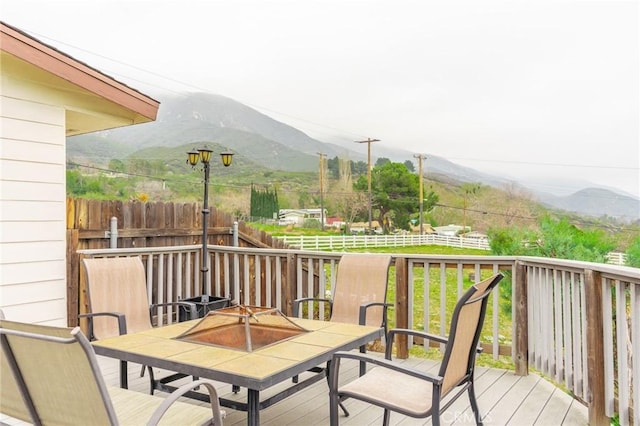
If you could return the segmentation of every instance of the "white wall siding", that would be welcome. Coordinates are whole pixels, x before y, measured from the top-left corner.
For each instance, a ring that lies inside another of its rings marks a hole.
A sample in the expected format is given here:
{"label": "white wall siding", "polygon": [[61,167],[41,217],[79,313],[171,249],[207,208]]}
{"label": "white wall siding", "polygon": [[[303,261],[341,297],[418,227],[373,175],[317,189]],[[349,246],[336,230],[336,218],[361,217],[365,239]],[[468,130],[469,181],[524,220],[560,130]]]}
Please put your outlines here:
{"label": "white wall siding", "polygon": [[66,299],[66,239],[65,170],[66,166],[65,145],[65,109],[61,106],[48,105],[28,99],[38,94],[38,101],[44,100],[43,88],[34,91],[20,83],[14,84],[3,75],[0,102],[0,124],[2,131],[0,154],[0,304],[7,317],[16,320],[63,326],[67,326]]}

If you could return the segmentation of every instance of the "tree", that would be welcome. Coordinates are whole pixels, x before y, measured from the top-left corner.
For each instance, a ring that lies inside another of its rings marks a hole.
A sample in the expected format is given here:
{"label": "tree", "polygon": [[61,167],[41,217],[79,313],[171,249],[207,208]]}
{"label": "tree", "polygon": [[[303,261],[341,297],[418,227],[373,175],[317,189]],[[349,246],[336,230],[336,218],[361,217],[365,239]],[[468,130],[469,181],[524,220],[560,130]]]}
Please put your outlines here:
{"label": "tree", "polygon": [[123,161],[119,159],[111,159],[108,164],[108,168],[113,171],[118,172],[124,172],[126,171],[126,167]]}
{"label": "tree", "polygon": [[[404,165],[400,163],[385,162],[382,166],[377,166],[372,169],[372,204],[376,209],[378,220],[381,224],[387,224],[389,218],[393,218],[395,227],[408,229],[410,216],[419,209],[419,179],[417,175],[410,173]],[[368,189],[367,176],[360,176],[355,185],[356,189],[366,193]],[[385,231],[390,230],[386,227]]]}
{"label": "tree", "polygon": [[258,190],[252,184],[251,188],[250,207],[250,217],[254,218],[259,217],[269,219],[273,219],[279,211],[277,191],[271,191],[267,188],[263,191]]}
{"label": "tree", "polygon": [[330,210],[340,217],[347,223],[353,222],[358,215],[366,211],[368,198],[366,192],[358,191],[354,191],[352,179],[352,162],[347,159],[338,159],[338,167],[339,175],[330,191],[327,192],[327,204]]}
{"label": "tree", "polygon": [[525,231],[516,228],[492,229],[488,232],[492,253],[499,255],[527,255],[543,257],[596,262],[605,262],[607,254],[615,248],[615,243],[610,236],[599,229],[582,229],[573,224],[565,217],[557,219],[547,215],[540,218],[538,231]]}
{"label": "tree", "polygon": [[388,163],[391,163],[391,159],[385,157],[381,157],[377,159],[374,167],[379,167],[383,166]]}
{"label": "tree", "polygon": [[352,161],[351,164],[351,172],[352,176],[357,176],[366,175],[368,167],[367,162],[362,161],[358,161],[356,162]]}
{"label": "tree", "polygon": [[328,172],[334,179],[338,179],[340,176],[340,163],[341,161],[339,157],[336,156],[332,159],[328,159],[327,162],[327,168]]}
{"label": "tree", "polygon": [[415,172],[415,167],[412,161],[408,160],[407,160],[402,164],[404,164],[408,171],[413,172],[411,173]]}
{"label": "tree", "polygon": [[[616,246],[611,238],[598,229],[584,230],[574,225],[566,218],[555,219],[549,216],[544,216],[539,220],[539,231],[525,230],[518,228],[495,228],[488,231],[489,242],[493,254],[500,255],[524,255],[605,263],[606,255]],[[505,284],[501,286],[501,307],[510,313],[512,286],[507,284],[513,280],[505,280]]]}
{"label": "tree", "polygon": [[[423,223],[428,223],[427,217],[432,210],[439,201],[439,196],[433,191],[433,187],[431,185],[430,189],[424,188],[423,189],[424,194],[423,199]],[[419,223],[420,212],[418,211],[416,214],[411,216],[412,219],[417,217],[417,223]]]}

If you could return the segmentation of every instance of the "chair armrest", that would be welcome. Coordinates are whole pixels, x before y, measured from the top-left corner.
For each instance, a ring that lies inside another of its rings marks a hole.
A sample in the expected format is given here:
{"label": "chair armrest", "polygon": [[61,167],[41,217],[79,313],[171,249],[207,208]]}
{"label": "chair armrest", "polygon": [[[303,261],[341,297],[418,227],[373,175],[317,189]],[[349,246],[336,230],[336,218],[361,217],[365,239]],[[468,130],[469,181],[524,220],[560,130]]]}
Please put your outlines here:
{"label": "chair armrest", "polygon": [[81,318],[88,318],[88,330],[89,340],[96,340],[93,332],[93,318],[99,316],[109,316],[117,318],[118,324],[119,335],[127,334],[126,320],[126,316],[124,314],[116,312],[97,312],[93,313],[79,314],[78,317]]}
{"label": "chair armrest", "polygon": [[156,409],[147,424],[150,425],[157,425],[162,417],[174,402],[180,397],[189,391],[203,385],[208,392],[212,411],[213,424],[217,426],[222,425],[222,419],[226,416],[226,412],[220,409],[220,405],[217,393],[213,385],[214,381],[203,379],[199,379],[182,386],[170,394]]}
{"label": "chair armrest", "polygon": [[[445,344],[449,342],[448,338],[418,330],[404,329],[397,328],[389,331],[388,335],[387,346],[385,353],[385,358],[390,359],[390,357],[394,340],[394,336],[397,334],[412,335],[410,336],[421,337],[427,340],[430,340]],[[484,350],[480,345],[476,349],[476,353],[480,353]]]}
{"label": "chair armrest", "polygon": [[449,341],[447,338],[422,331],[418,330],[396,328],[389,330],[388,335],[387,345],[385,353],[385,359],[391,359],[392,349],[395,335],[408,335],[416,337],[421,337],[427,340],[430,340],[445,344]]}
{"label": "chair armrest", "polygon": [[168,307],[170,306],[179,307],[181,306],[186,308],[189,313],[189,319],[192,320],[197,319],[198,317],[197,307],[195,303],[191,302],[183,301],[174,302],[160,303],[150,305],[149,310],[150,308],[150,314],[152,317],[155,312],[156,314],[158,307]]}
{"label": "chair armrest", "polygon": [[329,303],[330,309],[331,311],[332,305],[332,301],[331,299],[321,298],[315,298],[309,297],[307,298],[303,298],[295,299],[293,302],[293,316],[295,317],[299,317],[299,306],[301,303],[310,301],[321,302]]}
{"label": "chair armrest", "polygon": [[387,310],[390,305],[391,304],[379,302],[371,302],[360,305],[359,312],[359,325],[366,325],[366,313],[368,308],[379,306],[383,307],[383,321],[382,325],[386,332],[387,316]]}
{"label": "chair armrest", "polygon": [[337,390],[337,380],[339,376],[340,359],[351,359],[368,364],[372,364],[384,368],[406,374],[410,376],[425,380],[430,382],[437,386],[441,385],[444,379],[443,377],[404,366],[396,362],[390,360],[355,352],[340,351],[333,354],[330,371],[330,387]]}

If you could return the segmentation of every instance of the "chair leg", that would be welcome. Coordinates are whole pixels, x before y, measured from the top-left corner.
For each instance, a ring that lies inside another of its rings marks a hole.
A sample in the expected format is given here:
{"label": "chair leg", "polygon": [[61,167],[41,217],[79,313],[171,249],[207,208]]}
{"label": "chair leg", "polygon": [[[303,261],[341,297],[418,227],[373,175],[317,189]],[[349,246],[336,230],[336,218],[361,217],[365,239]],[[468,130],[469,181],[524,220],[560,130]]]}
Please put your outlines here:
{"label": "chair leg", "polygon": [[349,412],[344,405],[342,399],[339,399],[338,405],[342,410],[345,416],[345,417],[349,417],[350,413]]}
{"label": "chair leg", "polygon": [[330,426],[339,426],[338,405],[341,404],[339,396],[330,392]]}
{"label": "chair leg", "polygon": [[[328,386],[330,387],[330,375],[329,375],[331,367],[331,361],[327,361],[324,371]],[[346,418],[350,415],[349,411],[347,410],[343,403],[343,399],[339,397],[338,398],[338,404],[342,410]],[[296,381],[295,383],[297,383],[297,380]],[[296,378],[297,379],[297,375]]]}
{"label": "chair leg", "polygon": [[469,388],[468,386],[468,391],[470,402],[471,407],[475,417],[476,423],[478,426],[482,426],[482,420],[480,414],[479,409],[476,398],[473,381],[471,381]]}
{"label": "chair leg", "polygon": [[155,380],[153,368],[151,366],[147,366],[149,372],[150,386],[150,395],[152,395],[154,394],[155,386],[156,381]]}

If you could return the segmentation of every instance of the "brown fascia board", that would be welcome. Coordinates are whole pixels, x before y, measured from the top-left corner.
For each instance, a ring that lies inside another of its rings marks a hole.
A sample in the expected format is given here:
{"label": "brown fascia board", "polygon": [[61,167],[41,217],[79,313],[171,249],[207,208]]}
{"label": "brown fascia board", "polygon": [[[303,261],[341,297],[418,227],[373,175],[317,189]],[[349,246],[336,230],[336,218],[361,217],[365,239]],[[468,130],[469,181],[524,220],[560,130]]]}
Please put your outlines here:
{"label": "brown fascia board", "polygon": [[81,62],[48,45],[43,43],[12,26],[0,21],[0,49],[71,83],[134,112],[153,122],[156,118],[159,106],[159,102]]}

